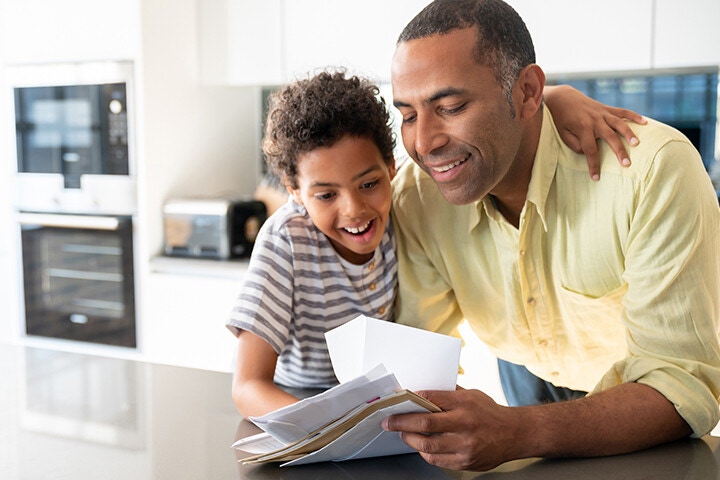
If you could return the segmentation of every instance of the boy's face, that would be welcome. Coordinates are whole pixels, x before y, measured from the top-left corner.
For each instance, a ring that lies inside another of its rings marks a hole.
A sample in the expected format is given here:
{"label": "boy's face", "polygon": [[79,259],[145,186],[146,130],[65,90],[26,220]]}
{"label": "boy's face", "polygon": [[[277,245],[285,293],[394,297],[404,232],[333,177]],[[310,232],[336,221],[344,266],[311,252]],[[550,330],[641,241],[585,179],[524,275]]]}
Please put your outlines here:
{"label": "boy's face", "polygon": [[345,259],[355,264],[363,264],[370,260],[381,241],[388,221],[391,204],[391,180],[396,170],[386,165],[378,148],[371,139],[346,136],[330,147],[321,147],[301,155],[298,159],[298,189],[289,189],[297,202],[304,205],[315,226],[326,235],[337,252]]}

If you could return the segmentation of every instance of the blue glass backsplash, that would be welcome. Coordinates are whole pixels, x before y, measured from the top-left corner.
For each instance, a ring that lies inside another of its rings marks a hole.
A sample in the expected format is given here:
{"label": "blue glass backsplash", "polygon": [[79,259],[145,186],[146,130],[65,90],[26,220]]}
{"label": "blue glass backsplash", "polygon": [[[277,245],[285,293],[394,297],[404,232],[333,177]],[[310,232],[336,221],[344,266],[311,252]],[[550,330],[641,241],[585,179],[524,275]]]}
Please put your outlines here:
{"label": "blue glass backsplash", "polygon": [[709,168],[714,160],[717,124],[718,98],[718,70],[688,73],[649,74],[639,74],[593,77],[556,77],[547,83],[558,84],[569,84],[591,97],[606,104],[631,109],[642,114],[673,126],[684,133],[700,152],[705,166]]}

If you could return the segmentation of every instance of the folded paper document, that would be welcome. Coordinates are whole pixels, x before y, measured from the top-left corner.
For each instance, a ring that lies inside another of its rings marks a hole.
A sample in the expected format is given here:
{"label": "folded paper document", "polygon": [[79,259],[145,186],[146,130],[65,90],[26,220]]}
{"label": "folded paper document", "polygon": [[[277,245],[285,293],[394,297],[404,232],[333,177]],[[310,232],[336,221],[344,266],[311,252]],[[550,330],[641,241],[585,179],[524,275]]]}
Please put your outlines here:
{"label": "folded paper document", "polygon": [[342,383],[366,373],[377,365],[383,364],[389,372],[393,373],[404,389],[413,390],[454,390],[456,385],[461,346],[461,339],[403,325],[371,318],[362,315],[347,323],[329,331],[325,335],[334,371],[339,382]]}
{"label": "folded paper document", "polygon": [[341,383],[324,392],[262,416],[249,419],[265,432],[238,441],[232,446],[249,454],[242,463],[280,462],[285,466],[325,461],[337,461],[412,452],[396,432],[385,432],[381,427],[382,420],[389,415],[416,412],[440,412],[439,408],[411,390],[428,389],[450,390],[455,388],[461,343],[458,339],[392,323],[360,316],[356,319],[327,333],[326,337],[333,366]]}

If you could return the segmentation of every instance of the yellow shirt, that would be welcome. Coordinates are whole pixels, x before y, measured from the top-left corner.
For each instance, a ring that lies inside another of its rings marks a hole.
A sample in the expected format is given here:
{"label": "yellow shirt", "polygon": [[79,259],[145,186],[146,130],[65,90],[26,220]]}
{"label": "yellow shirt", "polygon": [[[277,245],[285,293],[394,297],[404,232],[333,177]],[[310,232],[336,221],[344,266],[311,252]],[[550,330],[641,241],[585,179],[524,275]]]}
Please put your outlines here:
{"label": "yellow shirt", "polygon": [[536,375],[559,386],[594,392],[633,380],[650,385],[669,399],[698,436],[709,432],[720,418],[717,399],[720,394],[720,349],[717,336],[720,313],[720,210],[716,196],[696,149],[676,131],[651,120],[647,126],[632,125],[642,142],[631,150],[632,167],[622,168],[607,145],[601,144],[602,177],[599,182],[590,181],[584,156],[573,153],[560,139],[547,107],[531,179],[518,230],[508,223],[494,207],[490,197],[469,205],[453,206],[443,199],[432,179],[409,160],[394,179],[393,212],[398,243],[400,289],[395,319],[402,323],[444,333],[455,333],[457,325],[466,318],[475,333],[498,357],[525,366]]}

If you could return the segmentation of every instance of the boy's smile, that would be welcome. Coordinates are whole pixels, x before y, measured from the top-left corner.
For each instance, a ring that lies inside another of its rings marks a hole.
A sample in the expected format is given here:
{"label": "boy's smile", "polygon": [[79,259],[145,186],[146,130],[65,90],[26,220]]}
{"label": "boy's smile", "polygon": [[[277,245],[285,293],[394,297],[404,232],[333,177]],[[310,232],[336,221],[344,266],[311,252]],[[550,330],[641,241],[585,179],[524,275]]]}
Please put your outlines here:
{"label": "boy's smile", "polygon": [[337,252],[345,259],[356,264],[362,264],[370,260],[381,241],[388,222],[391,202],[390,182],[395,172],[394,165],[387,166],[375,142],[367,138],[345,136],[330,147],[320,147],[300,155],[298,159],[298,188],[289,190],[299,204],[303,204],[316,227],[326,235]]}

